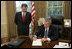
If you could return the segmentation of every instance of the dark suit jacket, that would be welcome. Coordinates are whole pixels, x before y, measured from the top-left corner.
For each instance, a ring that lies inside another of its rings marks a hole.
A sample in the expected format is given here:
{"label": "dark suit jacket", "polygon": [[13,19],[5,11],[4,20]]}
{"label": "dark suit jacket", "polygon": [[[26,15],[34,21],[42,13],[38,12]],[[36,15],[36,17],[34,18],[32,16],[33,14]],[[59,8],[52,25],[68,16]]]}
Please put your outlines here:
{"label": "dark suit jacket", "polygon": [[15,22],[17,26],[18,34],[19,35],[28,35],[29,33],[29,25],[31,21],[31,14],[28,12],[26,12],[26,18],[24,22],[22,20],[22,12],[17,12],[15,16]]}
{"label": "dark suit jacket", "polygon": [[[51,25],[49,28],[48,35],[48,37],[52,40],[54,40],[58,39],[58,29],[55,27]],[[43,25],[39,27],[36,33],[36,36],[39,37],[44,37],[44,34],[45,30],[44,25]]]}

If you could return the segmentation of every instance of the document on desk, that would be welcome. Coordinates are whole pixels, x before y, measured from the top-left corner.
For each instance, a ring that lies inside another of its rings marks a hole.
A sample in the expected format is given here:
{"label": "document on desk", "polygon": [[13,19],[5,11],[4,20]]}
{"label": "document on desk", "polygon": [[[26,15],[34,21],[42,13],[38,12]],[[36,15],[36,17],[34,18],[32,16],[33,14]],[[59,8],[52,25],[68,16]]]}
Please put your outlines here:
{"label": "document on desk", "polygon": [[69,46],[68,43],[63,42],[59,42],[59,45],[62,46]]}
{"label": "document on desk", "polygon": [[70,48],[68,44],[69,43],[59,42],[59,45],[56,45],[52,48]]}
{"label": "document on desk", "polygon": [[41,39],[36,39],[38,40],[33,40],[32,45],[33,46],[42,46],[42,42]]}
{"label": "document on desk", "polygon": [[71,48],[68,46],[64,46],[56,45],[52,48]]}

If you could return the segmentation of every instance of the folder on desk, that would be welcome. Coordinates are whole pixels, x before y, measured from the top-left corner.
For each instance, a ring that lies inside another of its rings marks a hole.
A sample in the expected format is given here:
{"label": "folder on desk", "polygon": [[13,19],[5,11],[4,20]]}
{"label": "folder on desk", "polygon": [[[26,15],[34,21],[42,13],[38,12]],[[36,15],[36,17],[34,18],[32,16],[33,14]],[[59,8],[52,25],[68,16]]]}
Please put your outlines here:
{"label": "folder on desk", "polygon": [[25,40],[26,39],[22,39],[16,38],[15,40],[11,41],[8,45],[16,47],[20,46]]}

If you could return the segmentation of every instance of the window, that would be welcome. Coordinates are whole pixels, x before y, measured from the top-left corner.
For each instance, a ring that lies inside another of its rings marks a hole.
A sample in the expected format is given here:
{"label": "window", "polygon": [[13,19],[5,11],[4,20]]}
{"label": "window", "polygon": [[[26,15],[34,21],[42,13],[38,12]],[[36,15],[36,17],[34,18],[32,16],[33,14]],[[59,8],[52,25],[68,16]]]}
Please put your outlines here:
{"label": "window", "polygon": [[24,3],[28,5],[28,7],[27,11],[30,12],[31,12],[31,1],[16,1],[16,12],[22,11],[21,10],[21,5]]}
{"label": "window", "polygon": [[63,7],[64,3],[63,5],[64,1],[48,1],[48,16],[53,15],[63,15]]}

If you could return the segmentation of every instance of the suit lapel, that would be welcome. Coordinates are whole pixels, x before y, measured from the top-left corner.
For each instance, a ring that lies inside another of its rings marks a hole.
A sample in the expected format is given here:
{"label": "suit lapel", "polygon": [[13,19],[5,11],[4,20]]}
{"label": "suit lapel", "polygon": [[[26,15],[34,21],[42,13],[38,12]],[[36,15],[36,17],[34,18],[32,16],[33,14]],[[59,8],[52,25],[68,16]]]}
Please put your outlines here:
{"label": "suit lapel", "polygon": [[26,17],[25,22],[27,18],[27,11],[26,13]]}
{"label": "suit lapel", "polygon": [[45,29],[43,25],[43,36],[44,38]]}
{"label": "suit lapel", "polygon": [[21,23],[22,21],[22,13],[21,11],[19,15],[21,16],[19,16],[20,18]]}

